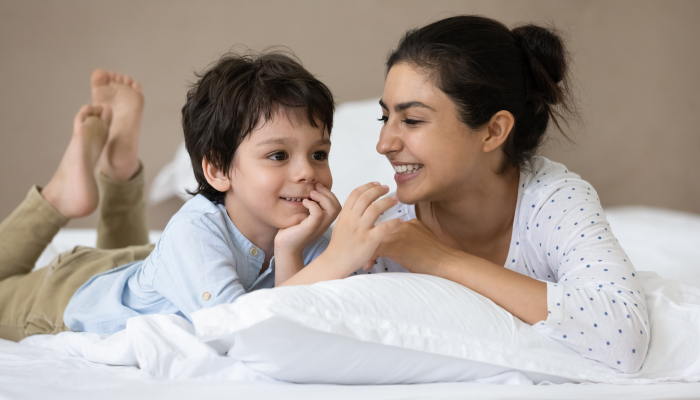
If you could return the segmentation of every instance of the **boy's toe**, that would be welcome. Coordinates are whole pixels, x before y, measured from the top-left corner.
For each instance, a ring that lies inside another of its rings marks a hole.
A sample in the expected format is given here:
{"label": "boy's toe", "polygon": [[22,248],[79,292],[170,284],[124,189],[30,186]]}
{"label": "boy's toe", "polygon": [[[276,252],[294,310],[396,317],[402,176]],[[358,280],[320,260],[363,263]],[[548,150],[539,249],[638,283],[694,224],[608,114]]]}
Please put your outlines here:
{"label": "boy's toe", "polygon": [[93,72],[91,78],[91,85],[94,86],[100,86],[105,85],[109,83],[110,77],[109,73],[104,70],[100,68],[93,70]]}

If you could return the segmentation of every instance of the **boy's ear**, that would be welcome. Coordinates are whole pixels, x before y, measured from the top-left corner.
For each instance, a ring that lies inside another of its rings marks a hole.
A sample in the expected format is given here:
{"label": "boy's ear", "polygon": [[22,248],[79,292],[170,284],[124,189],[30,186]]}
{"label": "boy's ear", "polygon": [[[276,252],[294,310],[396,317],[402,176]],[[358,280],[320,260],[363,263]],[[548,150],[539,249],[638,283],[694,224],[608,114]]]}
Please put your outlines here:
{"label": "boy's ear", "polygon": [[513,116],[509,111],[501,110],[495,114],[487,124],[486,131],[487,135],[483,143],[483,151],[487,153],[493,151],[505,142],[511,132],[515,122]]}
{"label": "boy's ear", "polygon": [[218,191],[222,192],[226,192],[231,186],[231,181],[229,177],[219,168],[215,166],[207,160],[206,156],[202,161],[202,166],[203,172],[207,181],[212,187]]}

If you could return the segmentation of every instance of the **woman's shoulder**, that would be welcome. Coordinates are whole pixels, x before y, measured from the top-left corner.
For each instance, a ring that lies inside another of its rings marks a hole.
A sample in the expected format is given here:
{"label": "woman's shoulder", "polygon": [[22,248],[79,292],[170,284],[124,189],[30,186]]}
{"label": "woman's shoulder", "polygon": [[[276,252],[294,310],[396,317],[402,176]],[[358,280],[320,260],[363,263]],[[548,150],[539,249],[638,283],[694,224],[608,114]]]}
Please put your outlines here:
{"label": "woman's shoulder", "polygon": [[569,198],[580,197],[586,201],[590,201],[599,202],[598,196],[591,184],[585,180],[578,174],[571,171],[564,165],[560,163],[552,161],[544,157],[537,156],[533,158],[521,173],[519,190],[523,191],[519,201],[525,203],[530,202],[530,208],[534,208],[536,203],[555,198],[564,197]]}
{"label": "woman's shoulder", "polygon": [[521,173],[520,180],[521,188],[525,194],[529,194],[540,191],[545,191],[554,186],[564,183],[577,183],[583,180],[581,176],[571,171],[564,165],[541,156],[536,156],[529,162],[528,162]]}

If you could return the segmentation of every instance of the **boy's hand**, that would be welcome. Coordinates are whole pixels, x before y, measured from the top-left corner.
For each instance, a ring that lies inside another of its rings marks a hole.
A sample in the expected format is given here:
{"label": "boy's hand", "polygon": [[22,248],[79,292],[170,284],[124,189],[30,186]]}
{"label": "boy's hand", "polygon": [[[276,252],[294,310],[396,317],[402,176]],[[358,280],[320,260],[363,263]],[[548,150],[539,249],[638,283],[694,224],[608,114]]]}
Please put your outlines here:
{"label": "boy's hand", "polygon": [[331,241],[326,253],[332,264],[343,269],[346,276],[361,267],[374,254],[382,240],[382,238],[392,232],[402,224],[402,219],[393,219],[375,226],[375,223],[381,214],[398,203],[397,197],[393,196],[378,200],[377,199],[388,192],[388,186],[374,182],[356,188],[349,196],[339,216],[334,228]]}
{"label": "boy's hand", "polygon": [[311,200],[304,199],[302,204],[309,210],[309,216],[299,224],[284,229],[280,229],[275,238],[274,245],[276,255],[283,253],[295,253],[300,256],[305,247],[324,233],[337,217],[342,207],[333,193],[327,188],[320,183],[317,183],[314,190],[310,193]]}

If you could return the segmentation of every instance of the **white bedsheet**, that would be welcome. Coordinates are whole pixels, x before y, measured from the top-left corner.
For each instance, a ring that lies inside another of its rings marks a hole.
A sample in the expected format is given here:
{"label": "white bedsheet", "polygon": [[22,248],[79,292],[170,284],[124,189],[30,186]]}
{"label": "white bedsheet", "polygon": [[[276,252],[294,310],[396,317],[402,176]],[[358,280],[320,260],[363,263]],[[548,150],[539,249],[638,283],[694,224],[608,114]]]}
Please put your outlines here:
{"label": "white bedsheet", "polygon": [[498,385],[479,383],[445,383],[414,385],[361,386],[319,385],[301,385],[267,382],[246,382],[209,379],[164,380],[151,378],[144,372],[134,367],[118,367],[92,363],[80,358],[63,355],[47,349],[0,340],[0,399],[42,399],[63,400],[98,399],[127,399],[132,400],[162,398],[171,400],[216,399],[233,398],[238,400],[251,399],[302,399],[306,400],[351,399],[578,399],[593,399],[610,398],[618,400],[671,399],[687,399],[700,397],[700,383],[639,385],[584,384],[542,385],[537,386],[517,385]]}

